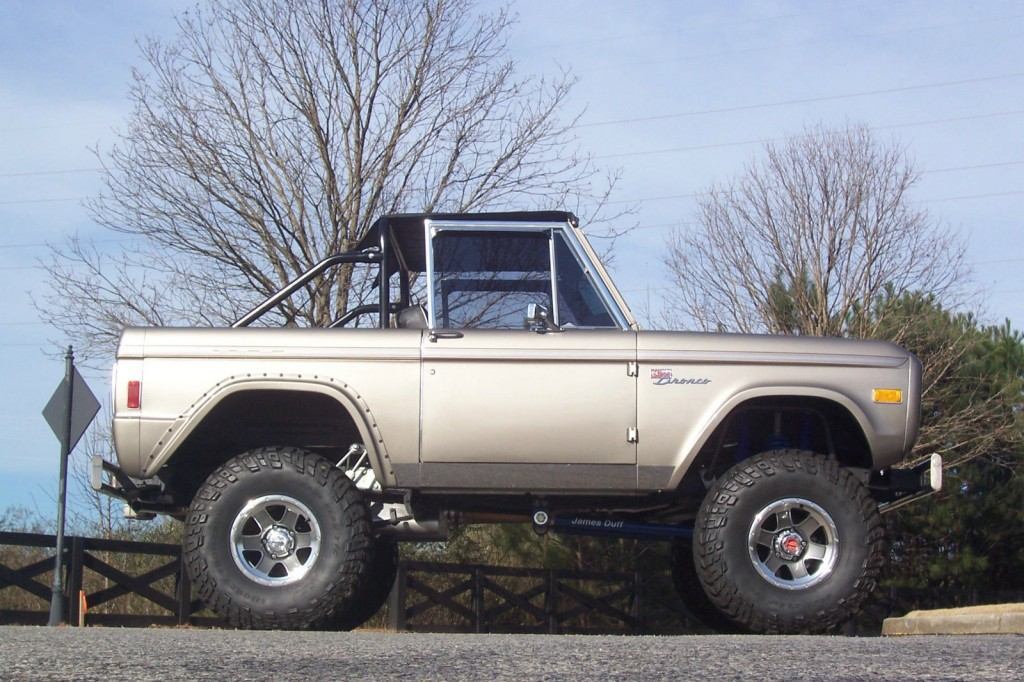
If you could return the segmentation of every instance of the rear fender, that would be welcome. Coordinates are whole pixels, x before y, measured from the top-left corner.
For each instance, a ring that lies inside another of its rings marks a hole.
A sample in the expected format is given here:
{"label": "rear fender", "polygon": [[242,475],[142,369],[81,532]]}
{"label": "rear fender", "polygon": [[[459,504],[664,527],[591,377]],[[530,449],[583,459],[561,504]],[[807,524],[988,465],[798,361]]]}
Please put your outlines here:
{"label": "rear fender", "polygon": [[316,377],[283,374],[272,377],[229,377],[215,384],[173,422],[143,458],[144,477],[152,477],[170,460],[178,449],[203,421],[225,398],[238,393],[249,391],[296,391],[316,393],[326,396],[338,402],[350,415],[368,452],[377,479],[385,485],[394,485],[394,474],[389,455],[382,435],[368,405],[356,389],[343,381],[320,375]]}

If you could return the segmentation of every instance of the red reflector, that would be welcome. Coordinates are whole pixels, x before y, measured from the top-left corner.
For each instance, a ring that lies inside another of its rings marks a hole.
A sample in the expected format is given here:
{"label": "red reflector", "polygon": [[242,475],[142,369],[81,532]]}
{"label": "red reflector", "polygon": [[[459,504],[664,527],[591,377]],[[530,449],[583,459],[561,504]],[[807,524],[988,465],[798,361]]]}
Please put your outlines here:
{"label": "red reflector", "polygon": [[134,409],[140,408],[141,402],[141,381],[129,381],[127,387],[127,408]]}

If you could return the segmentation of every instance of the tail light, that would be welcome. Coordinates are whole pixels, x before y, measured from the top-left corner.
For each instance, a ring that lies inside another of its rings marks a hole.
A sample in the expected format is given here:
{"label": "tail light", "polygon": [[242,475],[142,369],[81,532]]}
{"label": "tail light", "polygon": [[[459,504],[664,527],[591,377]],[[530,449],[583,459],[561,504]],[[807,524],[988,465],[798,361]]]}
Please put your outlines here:
{"label": "tail light", "polygon": [[127,383],[126,407],[130,409],[139,409],[141,406],[141,382],[137,380],[132,380]]}

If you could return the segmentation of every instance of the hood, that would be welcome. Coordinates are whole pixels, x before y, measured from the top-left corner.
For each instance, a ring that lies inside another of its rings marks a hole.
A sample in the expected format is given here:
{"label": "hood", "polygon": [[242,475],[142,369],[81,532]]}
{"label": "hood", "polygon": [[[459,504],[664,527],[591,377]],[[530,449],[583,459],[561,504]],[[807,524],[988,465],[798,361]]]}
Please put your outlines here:
{"label": "hood", "polygon": [[795,364],[811,364],[896,367],[901,365],[911,357],[908,352],[893,343],[875,340],[862,340],[826,337],[811,337],[776,335],[644,331],[638,334],[638,351],[643,355],[670,353],[674,361]]}

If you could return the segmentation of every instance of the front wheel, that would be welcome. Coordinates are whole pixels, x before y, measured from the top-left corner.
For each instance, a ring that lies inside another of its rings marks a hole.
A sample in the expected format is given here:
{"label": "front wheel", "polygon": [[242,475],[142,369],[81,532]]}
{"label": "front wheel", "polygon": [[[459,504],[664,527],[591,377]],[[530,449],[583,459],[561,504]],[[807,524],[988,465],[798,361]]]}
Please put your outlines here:
{"label": "front wheel", "polygon": [[369,511],[357,487],[326,459],[298,448],[262,448],[234,457],[210,475],[195,496],[186,518],[184,549],[189,574],[203,602],[236,627],[297,629],[306,628],[351,600],[365,579],[372,556]]}
{"label": "front wheel", "polygon": [[754,632],[771,633],[822,632],[852,617],[874,588],[884,559],[884,534],[877,506],[862,483],[849,471],[823,456],[797,450],[779,450],[762,453],[730,468],[707,495],[696,519],[694,557],[697,574],[711,603],[731,621]]}
{"label": "front wheel", "polygon": [[673,583],[676,591],[690,615],[708,628],[719,633],[735,634],[744,633],[743,629],[724,615],[708,598],[698,577],[695,564],[692,538],[678,538],[673,541],[670,557]]}

